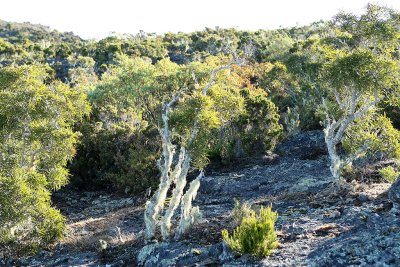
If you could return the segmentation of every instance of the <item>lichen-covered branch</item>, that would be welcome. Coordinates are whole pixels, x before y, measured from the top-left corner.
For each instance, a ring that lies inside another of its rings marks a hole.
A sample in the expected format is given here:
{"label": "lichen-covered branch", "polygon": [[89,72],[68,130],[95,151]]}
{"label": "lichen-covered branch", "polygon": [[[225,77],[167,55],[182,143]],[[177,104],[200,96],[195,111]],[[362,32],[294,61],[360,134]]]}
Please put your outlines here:
{"label": "lichen-covered branch", "polygon": [[169,206],[165,213],[161,226],[161,233],[164,240],[168,240],[170,236],[171,220],[173,215],[180,203],[183,192],[186,185],[186,177],[190,167],[190,157],[185,149],[182,147],[179,161],[175,168],[179,170],[172,175],[174,179],[175,187],[173,191]]}
{"label": "lichen-covered branch", "polygon": [[376,95],[373,101],[366,102],[366,104],[359,106],[362,97],[354,90],[352,90],[350,95],[347,99],[341,100],[338,94],[335,92],[335,98],[338,104],[344,111],[344,115],[339,119],[337,121],[329,116],[329,111],[326,105],[325,99],[323,99],[323,105],[325,110],[326,120],[326,125],[324,129],[326,143],[329,156],[331,162],[330,171],[336,182],[339,182],[341,177],[341,173],[344,167],[356,159],[365,154],[368,144],[365,145],[359,149],[353,155],[349,155],[346,159],[342,159],[338,153],[336,147],[342,140],[344,133],[354,121],[364,115],[382,99]]}
{"label": "lichen-covered branch", "polygon": [[179,225],[175,234],[175,240],[180,239],[181,236],[186,233],[189,228],[202,216],[200,212],[199,207],[192,207],[192,202],[195,198],[200,185],[201,178],[204,176],[203,172],[201,171],[197,178],[191,182],[189,188],[185,194],[182,199],[181,208],[181,217]]}
{"label": "lichen-covered branch", "polygon": [[171,134],[168,123],[170,110],[172,105],[179,99],[179,92],[171,101],[164,106],[164,112],[162,116],[164,127],[159,131],[162,139],[162,157],[157,161],[157,165],[161,173],[160,182],[159,186],[157,190],[153,196],[146,204],[146,208],[144,216],[145,226],[145,238],[150,239],[154,237],[157,223],[159,219],[161,210],[163,209],[166,197],[172,181],[170,178],[169,174],[175,152],[175,146],[171,142]]}

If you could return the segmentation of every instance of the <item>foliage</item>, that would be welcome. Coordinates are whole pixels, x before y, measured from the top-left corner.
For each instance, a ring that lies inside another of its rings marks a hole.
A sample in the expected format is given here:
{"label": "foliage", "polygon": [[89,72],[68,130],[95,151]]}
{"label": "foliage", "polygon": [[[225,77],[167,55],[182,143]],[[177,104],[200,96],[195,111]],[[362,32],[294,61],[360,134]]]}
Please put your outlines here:
{"label": "foliage", "polygon": [[57,209],[51,208],[50,191],[58,189],[68,182],[68,171],[65,167],[67,163],[73,157],[78,136],[72,129],[75,122],[80,120],[89,110],[85,95],[81,91],[72,89],[60,82],[49,82],[45,68],[38,66],[11,66],[0,69],[0,141],[0,193],[0,243],[16,242],[21,249],[26,246],[36,247],[48,244],[62,236],[64,220]]}
{"label": "foliage", "polygon": [[245,101],[245,108],[246,112],[238,118],[236,125],[243,148],[247,155],[258,148],[262,151],[273,150],[280,139],[282,131],[282,127],[279,123],[279,114],[277,113],[277,109],[273,102],[267,98],[265,94],[260,90],[252,90],[244,89],[241,91]]}
{"label": "foliage", "polygon": [[89,57],[79,56],[77,57],[70,57],[69,62],[72,66],[68,71],[68,81],[74,86],[78,86],[85,87],[85,90],[88,91],[92,90],[98,80],[98,78],[95,72],[95,61]]}
{"label": "foliage", "polygon": [[[308,128],[322,120],[325,126],[326,139],[329,153],[332,163],[331,168],[337,176],[344,164],[350,163],[354,159],[363,155],[362,151],[367,145],[366,143],[354,145],[353,153],[343,160],[339,157],[336,150],[338,145],[343,139],[344,134],[351,136],[349,129],[357,119],[362,120],[368,111],[381,102],[386,104],[386,108],[398,105],[399,87],[399,66],[396,54],[399,40],[394,33],[400,24],[398,13],[392,10],[375,6],[369,4],[365,14],[358,16],[350,14],[339,14],[332,22],[328,23],[323,34],[311,35],[307,39],[299,41],[290,49],[290,53],[283,62],[285,66],[279,66],[272,75],[270,80],[274,81],[275,77],[281,77],[278,81],[294,79],[297,85],[294,90],[285,83],[275,83],[285,88],[280,92],[291,92],[287,107],[298,109],[301,128]],[[306,127],[304,127],[304,120],[308,122]],[[321,110],[324,116],[319,115]]]}
{"label": "foliage", "polygon": [[[157,184],[154,161],[160,155],[157,128],[160,124],[160,106],[181,88],[185,89],[179,104],[171,115],[174,141],[187,142],[195,119],[201,124],[198,138],[190,147],[195,167],[202,168],[211,160],[229,163],[234,159],[273,149],[282,136],[282,124],[287,135],[295,134],[300,130],[322,129],[321,123],[326,120],[326,111],[320,100],[324,98],[331,120],[339,121],[347,113],[343,104],[357,91],[357,109],[376,99],[381,100],[371,119],[355,121],[346,132],[343,145],[348,153],[354,153],[368,141],[377,144],[370,147],[369,158],[375,151],[377,156],[397,157],[397,132],[400,122],[399,58],[399,33],[400,17],[398,11],[375,5],[368,5],[363,15],[340,13],[328,22],[316,22],[306,26],[271,30],[244,31],[216,27],[190,33],[168,33],[161,35],[141,31],[134,35],[119,35],[114,33],[100,41],[84,40],[70,33],[59,33],[44,26],[27,23],[10,23],[0,20],[0,65],[48,64],[51,68],[46,71],[73,87],[76,91],[85,90],[93,106],[91,117],[75,127],[83,133],[78,156],[70,166],[76,180],[89,187],[93,184],[112,185],[121,190],[138,192]],[[208,79],[211,70],[229,60],[229,53],[236,51],[237,55],[244,55],[246,44],[251,44],[254,50],[247,67],[226,70],[219,74],[208,96],[202,96],[200,91]],[[378,134],[373,127],[380,122]],[[343,100],[341,105],[337,103],[337,96]],[[391,152],[384,144],[391,144]],[[390,121],[381,118],[385,114]]]}
{"label": "foliage", "polygon": [[358,119],[354,124],[350,126],[342,142],[343,147],[348,154],[353,154],[361,147],[365,144],[367,144],[366,150],[365,152],[369,160],[379,160],[393,158],[400,159],[400,131],[394,128],[391,123],[390,119],[383,115],[378,114],[372,111],[362,119]]}
{"label": "foliage", "polygon": [[142,60],[123,62],[120,67],[110,70],[88,95],[92,106],[92,114],[90,120],[86,120],[80,127],[82,134],[82,141],[78,148],[78,153],[71,166],[71,170],[74,175],[73,182],[77,182],[84,186],[90,186],[94,185],[107,186],[111,183],[114,188],[127,192],[138,192],[155,185],[155,176],[157,172],[154,162],[157,157],[159,149],[156,140],[158,133],[154,126],[149,126],[147,120],[151,119],[152,114],[142,115],[138,100],[135,100],[133,92],[139,92],[138,83],[148,87],[146,74],[151,64],[147,64]]}
{"label": "foliage", "polygon": [[244,254],[246,253],[261,257],[269,256],[271,254],[272,250],[278,247],[277,238],[274,226],[277,219],[277,212],[273,212],[270,206],[266,208],[261,208],[258,216],[253,210],[248,217],[244,217],[240,225],[234,231],[232,236],[229,236],[228,232],[225,228],[222,232],[223,239],[232,250],[240,254]]}
{"label": "foliage", "polygon": [[321,92],[311,83],[312,77],[317,77],[322,65],[324,58],[316,47],[319,40],[312,36],[310,39],[296,43],[292,50],[283,62],[275,62],[270,69],[267,69],[260,78],[260,83],[261,87],[266,89],[268,95],[278,108],[280,115],[284,118],[288,116],[288,109],[292,111],[296,111],[299,116],[296,123],[300,129],[307,130],[320,129],[320,120],[316,115],[317,108],[321,98]]}
{"label": "foliage", "polygon": [[206,85],[209,72],[221,64],[227,58],[210,57],[203,63],[193,63],[186,66],[180,66],[166,59],[160,61],[154,64],[139,58],[130,59],[126,57],[120,57],[119,66],[112,68],[103,76],[102,80],[89,95],[93,109],[92,118],[82,125],[83,141],[77,157],[72,166],[74,174],[85,182],[109,182],[118,188],[123,189],[129,187],[132,192],[139,192],[156,184],[156,171],[154,161],[160,155],[159,138],[157,131],[161,116],[161,106],[165,99],[169,98],[181,88],[186,88],[182,93],[179,104],[171,115],[171,126],[173,130],[173,138],[181,140],[182,144],[187,144],[194,121],[197,121],[199,130],[198,137],[189,147],[193,161],[193,165],[197,168],[203,168],[208,162],[207,156],[212,132],[239,115],[243,110],[243,100],[240,94],[236,76],[230,75],[225,70],[218,74],[207,96],[201,95],[201,89]]}
{"label": "foliage", "polygon": [[290,106],[294,101],[295,94],[298,89],[298,85],[297,82],[288,71],[286,65],[280,62],[276,62],[275,64],[271,65],[271,68],[263,73],[260,82],[261,86],[266,89],[267,92],[271,98],[272,101],[276,104],[283,110]]}
{"label": "foliage", "polygon": [[373,94],[378,90],[382,91],[382,90],[396,86],[396,80],[398,73],[398,69],[396,61],[381,55],[374,54],[371,50],[362,48],[357,48],[350,53],[340,52],[337,58],[333,61],[325,66],[325,72],[323,78],[329,82],[329,84],[341,94],[347,93],[349,89],[353,89],[362,94]]}
{"label": "foliage", "polygon": [[218,142],[215,147],[211,152],[212,157],[221,159],[223,164],[229,163],[232,159],[244,157],[254,154],[264,153],[275,148],[276,144],[281,140],[282,134],[282,127],[279,122],[280,117],[277,108],[274,104],[267,96],[266,92],[261,88],[251,82],[258,75],[257,68],[263,69],[269,66],[255,66],[246,66],[240,69],[235,69],[242,87],[240,93],[244,100],[244,112],[238,116],[234,118],[230,124],[224,126],[217,134],[215,138]]}
{"label": "foliage", "polygon": [[390,183],[394,183],[398,178],[400,174],[400,172],[396,171],[392,166],[389,166],[382,168],[379,172],[382,177],[388,182]]}
{"label": "foliage", "polygon": [[[336,31],[336,36],[330,36],[331,40],[327,40],[328,45],[322,45],[327,61],[323,65],[322,71],[320,76],[321,86],[325,91],[327,95],[335,105],[335,112],[329,109],[325,98],[323,102],[326,117],[325,124],[325,137],[331,162],[331,172],[335,178],[340,178],[340,173],[344,166],[365,155],[368,149],[372,151],[381,138],[385,138],[379,149],[393,151],[383,151],[392,154],[396,154],[396,146],[392,149],[387,149],[383,144],[388,143],[397,143],[397,138],[390,121],[386,120],[382,117],[373,118],[373,121],[383,123],[383,127],[389,130],[387,134],[383,132],[380,137],[373,138],[379,134],[375,129],[371,129],[365,120],[378,103],[385,99],[387,102],[394,103],[399,101],[394,100],[399,94],[399,84],[400,70],[398,62],[393,56],[393,47],[384,45],[388,36],[382,36],[382,27],[369,28],[370,23],[376,26],[377,20],[381,20],[380,10],[371,5],[367,9],[367,14],[358,18],[350,15],[342,18],[346,21],[358,25],[352,37],[356,38],[359,31],[363,31],[362,38],[351,40],[352,32],[343,33],[347,24],[343,24]],[[364,142],[347,142],[347,150],[353,152],[344,159],[337,153],[336,146],[345,139],[345,134],[350,137],[354,134],[349,131],[358,123],[359,135],[355,135],[356,140]],[[391,17],[383,16],[384,24],[390,25]],[[341,45],[334,44],[337,40]]]}

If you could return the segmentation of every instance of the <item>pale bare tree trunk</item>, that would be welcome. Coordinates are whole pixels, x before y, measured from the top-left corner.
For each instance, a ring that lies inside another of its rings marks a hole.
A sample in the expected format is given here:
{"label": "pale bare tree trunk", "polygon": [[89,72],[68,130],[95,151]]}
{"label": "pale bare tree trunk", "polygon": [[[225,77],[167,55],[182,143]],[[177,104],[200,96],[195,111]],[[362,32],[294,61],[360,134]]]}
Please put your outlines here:
{"label": "pale bare tree trunk", "polygon": [[201,216],[200,211],[198,206],[192,208],[192,202],[195,198],[198,190],[200,186],[200,181],[204,174],[201,172],[197,178],[191,182],[189,188],[185,194],[182,199],[181,210],[181,217],[179,225],[175,234],[175,240],[180,239],[182,235],[186,233],[190,228]]}
{"label": "pale bare tree trunk", "polygon": [[342,159],[338,153],[336,147],[342,141],[344,134],[351,124],[357,119],[363,116],[382,99],[375,95],[374,101],[366,101],[364,105],[359,106],[362,101],[361,96],[353,89],[350,93],[349,97],[342,99],[339,94],[335,91],[335,99],[341,109],[344,110],[344,115],[336,121],[333,117],[332,120],[324,98],[323,101],[323,105],[325,109],[326,121],[326,125],[324,129],[325,139],[330,160],[331,161],[330,168],[331,173],[335,181],[335,185],[339,188],[342,181],[342,177],[341,174],[344,167],[356,159],[365,154],[368,144],[365,145],[357,150],[357,152]]}
{"label": "pale bare tree trunk", "polygon": [[162,208],[163,209],[166,197],[172,181],[171,180],[169,174],[175,152],[175,146],[172,145],[168,121],[169,119],[169,114],[171,107],[179,98],[179,93],[173,100],[164,106],[164,114],[162,114],[163,124],[164,122],[164,128],[160,129],[160,134],[162,138],[162,158],[158,160],[157,165],[161,173],[160,183],[157,190],[153,196],[146,204],[146,208],[144,216],[145,226],[145,238],[150,239],[154,237],[157,223],[159,219]]}
{"label": "pale bare tree trunk", "polygon": [[182,195],[187,182],[186,177],[190,167],[190,157],[184,148],[182,148],[181,152],[182,160],[176,165],[179,169],[179,173],[176,173],[175,187],[173,191],[169,206],[165,213],[161,226],[161,233],[164,240],[168,240],[170,236],[171,220],[174,213],[181,201]]}

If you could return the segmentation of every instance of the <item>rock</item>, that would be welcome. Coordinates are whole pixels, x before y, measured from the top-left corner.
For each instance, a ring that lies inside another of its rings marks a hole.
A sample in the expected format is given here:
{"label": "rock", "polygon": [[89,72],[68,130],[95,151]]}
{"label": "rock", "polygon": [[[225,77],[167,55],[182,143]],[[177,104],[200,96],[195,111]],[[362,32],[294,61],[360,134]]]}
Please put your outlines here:
{"label": "rock", "polygon": [[160,243],[156,243],[144,246],[139,252],[137,256],[137,265],[148,267],[158,266],[162,267],[167,266],[192,266],[198,263],[204,262],[205,263],[213,263],[218,261],[218,257],[222,250],[216,245],[208,247],[180,242],[164,242]]}
{"label": "rock", "polygon": [[400,237],[399,233],[384,234],[380,233],[380,228],[366,229],[360,228],[356,231],[351,231],[330,240],[316,250],[315,250],[308,256],[309,266],[392,266],[400,266],[400,251],[396,240]]}
{"label": "rock", "polygon": [[222,252],[220,256],[218,258],[222,264],[223,263],[230,261],[234,259],[234,255],[231,250],[230,250],[226,244],[226,243],[223,242],[222,245]]}
{"label": "rock", "polygon": [[388,192],[388,196],[390,200],[393,204],[393,211],[396,212],[400,212],[400,177],[398,177],[396,181],[392,184]]}
{"label": "rock", "polygon": [[286,238],[287,238],[290,240],[294,240],[299,238],[303,238],[304,237],[306,233],[306,229],[300,226],[296,226],[293,222],[293,224],[287,227],[284,227],[283,230],[286,234]]}
{"label": "rock", "polygon": [[267,154],[262,157],[263,163],[263,164],[267,165],[277,163],[279,159],[279,155],[271,152],[269,151],[268,150]]}
{"label": "rock", "polygon": [[331,214],[330,213],[328,217],[332,219],[335,219],[340,217],[341,215],[342,214],[338,211],[337,210],[333,211]]}
{"label": "rock", "polygon": [[324,135],[323,131],[316,130],[314,131],[310,131],[298,134],[290,138],[277,146],[277,152],[281,155],[288,157],[292,157],[297,158],[303,160],[307,159],[312,160],[316,159],[323,155],[327,155],[327,151],[324,139]]}
{"label": "rock", "polygon": [[361,202],[365,202],[369,200],[369,196],[368,195],[364,193],[360,193],[358,197],[358,200]]}

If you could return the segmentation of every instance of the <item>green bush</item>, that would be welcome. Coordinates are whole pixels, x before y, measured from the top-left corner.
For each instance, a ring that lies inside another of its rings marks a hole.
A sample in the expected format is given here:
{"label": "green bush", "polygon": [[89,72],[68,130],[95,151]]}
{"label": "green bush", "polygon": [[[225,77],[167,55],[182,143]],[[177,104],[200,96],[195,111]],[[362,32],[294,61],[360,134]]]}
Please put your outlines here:
{"label": "green bush", "polygon": [[148,188],[157,186],[158,176],[158,172],[155,164],[158,154],[160,148],[157,142],[158,132],[155,128],[135,129],[115,123],[121,128],[116,129],[108,128],[106,123],[94,120],[95,116],[91,121],[84,122],[80,128],[83,136],[78,147],[78,154],[74,159],[70,167],[73,177],[72,182],[84,188],[105,187],[127,193],[136,193],[144,191]]}
{"label": "green bush", "polygon": [[73,125],[89,112],[89,108],[85,94],[78,90],[72,89],[60,82],[51,82],[45,68],[38,66],[11,66],[0,69],[0,208],[0,249],[7,251],[8,245],[16,244],[10,250],[15,253],[26,249],[32,249],[49,244],[62,236],[64,225],[64,220],[59,211],[51,207],[50,192],[59,188],[68,182],[68,171],[65,167],[67,163],[74,156],[78,133],[72,130]]}
{"label": "green bush", "polygon": [[400,174],[400,172],[396,171],[392,166],[389,166],[382,168],[379,172],[382,177],[388,182],[390,183],[394,183],[397,179]]}
{"label": "green bush", "polygon": [[384,115],[377,114],[377,111],[372,110],[362,119],[357,120],[348,130],[348,133],[342,141],[343,147],[348,154],[352,154],[357,153],[357,150],[366,145],[366,159],[372,160],[391,159],[391,158],[400,159],[400,131],[394,128],[389,118]]}
{"label": "green bush", "polygon": [[253,210],[249,216],[243,218],[241,225],[236,228],[232,236],[229,236],[228,232],[225,228],[222,232],[223,239],[232,250],[240,254],[245,254],[245,253],[261,257],[268,256],[271,254],[272,250],[278,247],[277,236],[274,227],[278,215],[277,212],[273,212],[271,206],[266,208],[261,208],[258,216]]}
{"label": "green bush", "polygon": [[[208,155],[214,132],[243,113],[244,100],[240,93],[240,85],[235,75],[229,75],[228,71],[223,71],[218,74],[206,97],[202,95],[201,91],[208,82],[211,71],[230,59],[222,57],[208,57],[203,63],[197,62],[187,65],[178,65],[167,59],[161,60],[155,64],[139,58],[120,57],[119,65],[111,68],[103,77],[94,90],[89,92],[89,99],[93,107],[91,119],[81,125],[83,136],[77,155],[71,167],[74,177],[74,181],[79,181],[88,186],[95,184],[112,187],[124,191],[138,193],[157,185],[158,181],[156,162],[160,152],[160,137],[157,129],[161,122],[161,105],[184,87],[179,103],[172,113],[170,122],[174,140],[178,140],[189,148],[193,160],[192,165],[196,168],[203,168],[208,162]],[[195,120],[197,121],[199,132],[194,142],[187,144]]]}
{"label": "green bush", "polygon": [[232,120],[232,122],[221,129],[214,138],[218,141],[211,152],[213,158],[219,157],[223,164],[227,164],[238,158],[265,153],[269,150],[273,150],[282,137],[283,130],[282,126],[279,122],[280,117],[276,107],[273,102],[269,99],[261,89],[253,89],[245,88],[241,90],[241,94],[244,99],[244,112]]}

